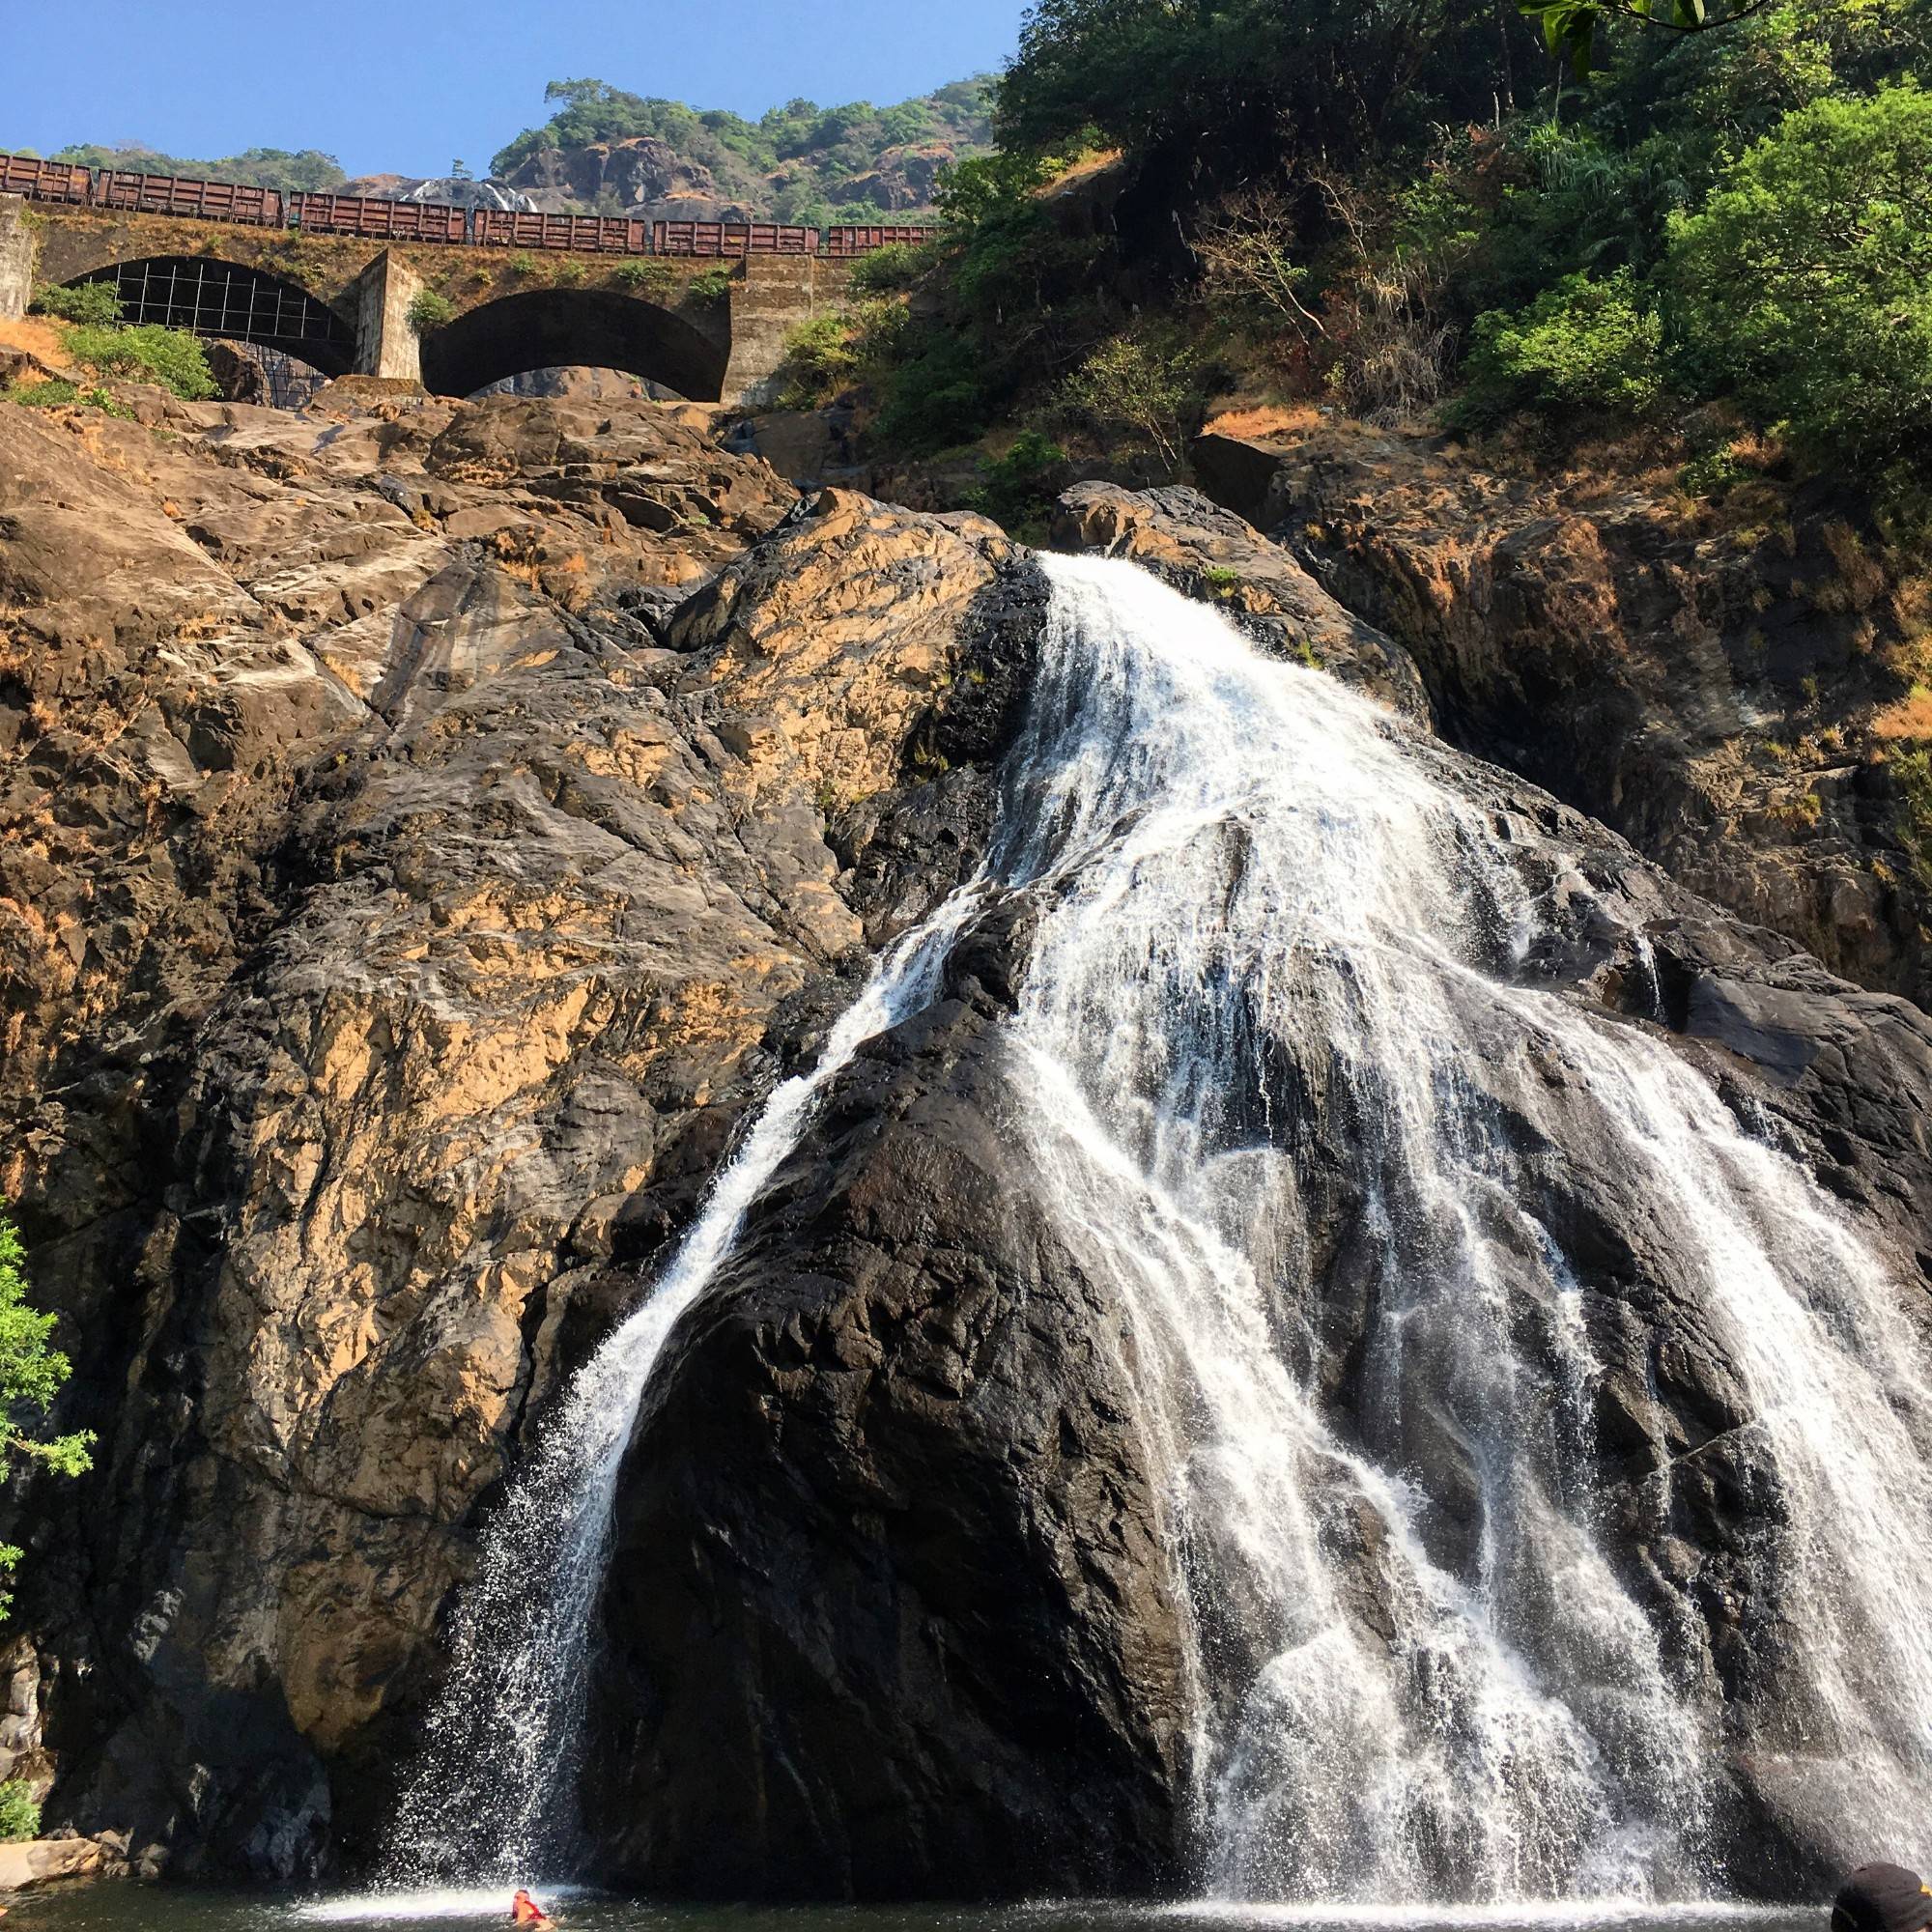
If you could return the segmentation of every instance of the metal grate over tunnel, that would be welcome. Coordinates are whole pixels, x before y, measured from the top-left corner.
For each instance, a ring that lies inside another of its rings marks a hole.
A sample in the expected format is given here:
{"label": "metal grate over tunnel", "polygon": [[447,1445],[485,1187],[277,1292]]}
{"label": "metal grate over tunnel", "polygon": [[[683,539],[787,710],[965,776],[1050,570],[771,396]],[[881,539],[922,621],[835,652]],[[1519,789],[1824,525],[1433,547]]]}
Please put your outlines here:
{"label": "metal grate over tunnel", "polygon": [[125,322],[157,324],[205,337],[244,341],[274,349],[333,375],[344,372],[354,364],[355,337],[348,324],[330,308],[289,283],[239,265],[198,257],[161,257],[125,263],[83,279],[114,284],[122,303]]}

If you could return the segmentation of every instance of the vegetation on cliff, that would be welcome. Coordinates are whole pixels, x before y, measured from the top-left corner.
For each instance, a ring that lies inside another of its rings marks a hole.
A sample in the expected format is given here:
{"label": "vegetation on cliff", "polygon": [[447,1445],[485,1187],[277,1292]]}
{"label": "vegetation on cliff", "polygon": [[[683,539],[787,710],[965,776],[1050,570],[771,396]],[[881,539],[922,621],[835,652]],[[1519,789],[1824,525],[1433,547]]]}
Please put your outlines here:
{"label": "vegetation on cliff", "polygon": [[[1923,441],[1932,396],[1932,316],[1924,295],[1932,221],[1932,103],[1917,85],[1932,25],[1927,0],[1839,0],[1810,9],[1777,1],[1707,33],[1678,34],[1626,17],[1585,43],[1596,66],[1575,78],[1576,22],[1556,24],[1561,61],[1517,11],[1435,4],[1396,16],[1307,0],[1208,0],[1179,8],[1134,0],[1040,0],[996,94],[997,152],[952,168],[938,194],[951,233],[894,317],[862,303],[847,317],[845,361],[873,380],[881,446],[928,454],[1004,424],[1096,440],[1114,457],[1171,471],[1183,436],[1216,399],[1327,404],[1374,421],[1442,422],[1466,434],[1548,422],[1616,431],[1690,419],[1692,459],[1760,431],[1804,465],[1874,464],[1896,494]],[[1690,471],[1708,487],[1729,473],[1719,461]]]}
{"label": "vegetation on cliff", "polygon": [[[101,377],[156,383],[182,400],[206,399],[217,393],[203,343],[194,334],[154,324],[128,325],[122,322],[122,303],[112,283],[98,280],[73,287],[46,286],[37,292],[33,308],[58,322],[63,351],[70,359]],[[58,382],[12,391],[16,399],[44,405],[81,401],[99,407],[114,407],[112,400],[100,391],[78,391],[72,384]]]}
{"label": "vegetation on cliff", "polygon": [[[86,1431],[46,1438],[37,1438],[22,1429],[19,1419],[24,1410],[44,1415],[71,1373],[68,1357],[49,1344],[59,1317],[37,1310],[29,1301],[24,1247],[12,1221],[0,1210],[0,1483],[18,1466],[30,1465],[71,1478],[91,1467],[90,1450],[96,1437]],[[19,1547],[0,1544],[0,1577],[10,1577],[22,1556]],[[12,1603],[11,1592],[0,1586],[0,1616]]]}
{"label": "vegetation on cliff", "polygon": [[951,84],[928,95],[881,107],[863,100],[827,107],[797,98],[752,121],[726,110],[700,110],[675,100],[636,95],[595,78],[551,81],[544,98],[557,106],[548,122],[521,133],[493,157],[492,174],[508,178],[541,154],[644,137],[663,141],[686,160],[709,171],[719,192],[762,216],[796,222],[878,219],[882,204],[863,190],[866,181],[906,150],[934,149],[933,161],[963,158],[986,149],[992,140],[987,81],[976,78]]}

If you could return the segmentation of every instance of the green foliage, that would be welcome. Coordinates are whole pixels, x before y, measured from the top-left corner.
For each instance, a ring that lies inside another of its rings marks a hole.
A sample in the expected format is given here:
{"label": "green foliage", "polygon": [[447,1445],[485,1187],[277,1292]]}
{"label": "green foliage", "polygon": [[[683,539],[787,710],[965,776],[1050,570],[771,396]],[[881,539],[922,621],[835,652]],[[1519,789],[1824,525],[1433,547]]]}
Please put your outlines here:
{"label": "green foliage", "polygon": [[847,287],[860,294],[889,294],[908,289],[932,266],[933,254],[929,248],[897,242],[876,249],[859,258],[852,267]]}
{"label": "green foliage", "polygon": [[131,144],[115,147],[77,145],[61,149],[51,159],[87,166],[163,175],[177,175],[257,185],[286,191],[325,191],[338,187],[347,178],[336,158],[315,150],[288,151],[271,148],[252,148],[233,156],[211,160],[181,158]]}
{"label": "green foliage", "polygon": [[969,157],[939,172],[934,197],[937,210],[948,222],[969,230],[1026,209],[1033,192],[1050,179],[1055,167],[1054,159],[1044,152],[1016,152],[1003,149],[992,154]]}
{"label": "green foliage", "polygon": [[0,1784],[0,1842],[20,1842],[38,1837],[41,1824],[42,1806],[34,1797],[30,1786],[22,1780],[9,1780]]}
{"label": "green foliage", "polygon": [[[68,1356],[49,1346],[58,1317],[35,1309],[29,1301],[24,1250],[17,1233],[0,1202],[0,1482],[23,1463],[61,1476],[75,1477],[91,1467],[90,1450],[96,1438],[86,1431],[42,1440],[22,1433],[19,1419],[23,1410],[46,1412],[71,1372]],[[14,1546],[0,1546],[0,1574],[12,1573],[22,1553]],[[0,1591],[0,1614],[4,1614],[12,1596]]]}
{"label": "green foliage", "polygon": [[208,399],[217,393],[201,342],[192,335],[155,325],[128,327],[75,325],[63,330],[67,353],[104,375],[154,381],[184,400]]}
{"label": "green foliage", "polygon": [[1744,6],[1716,15],[1709,13],[1704,0],[1517,0],[1520,11],[1539,24],[1549,54],[1568,63],[1577,80],[1586,79],[1594,64],[1599,34],[1605,20],[1616,19],[1642,23],[1679,34],[1693,34],[1735,23],[1764,0],[1744,0]]}
{"label": "green foliage", "polygon": [[704,303],[714,303],[724,299],[728,293],[732,277],[731,266],[723,262],[693,274],[686,287],[690,298]]}
{"label": "green foliage", "polygon": [[1720,499],[1738,483],[1750,473],[1749,468],[1739,461],[1732,446],[1727,443],[1715,449],[1704,452],[1683,466],[1678,474],[1678,486],[1689,497]]}
{"label": "green foliage", "polygon": [[620,264],[613,272],[612,279],[623,288],[662,301],[675,293],[679,278],[676,270],[667,263],[656,259],[631,259]]}
{"label": "green foliage", "polygon": [[1899,803],[1898,827],[1921,882],[1932,887],[1932,753],[1925,745],[1913,745],[1892,752],[1886,761]]}
{"label": "green foliage", "polygon": [[98,325],[116,323],[121,319],[123,305],[115,283],[107,281],[89,281],[71,287],[49,285],[37,291],[33,306],[36,311],[68,322]]}
{"label": "green foliage", "polygon": [[14,384],[5,391],[12,401],[30,407],[50,408],[71,406],[92,408],[111,416],[129,418],[133,412],[103,387],[97,385],[83,386],[69,379],[54,377],[37,383]]}
{"label": "green foliage", "polygon": [[406,312],[407,325],[419,337],[445,327],[456,318],[456,304],[446,296],[433,289],[426,287],[418,290],[409,302]]}
{"label": "green foliage", "polygon": [[[1932,179],[1900,78],[1932,64],[1932,3],[1916,0],[1523,0],[1564,56],[1587,45],[1593,71],[1580,88],[1552,67],[1528,19],[1430,0],[1395,10],[1330,7],[1324,0],[1039,0],[996,99],[1001,153],[957,173],[953,193],[967,236],[1023,222],[1050,156],[1094,138],[1123,148],[1143,233],[1169,222],[1192,252],[1168,288],[1147,288],[1150,254],[1142,249],[1135,298],[1158,311],[1189,300],[1208,339],[1292,395],[1318,389],[1368,415],[1413,415],[1468,352],[1465,424],[1525,407],[1643,415],[1668,387],[1744,401],[1762,422],[1786,421],[1815,452],[1886,458],[1925,441],[1921,403],[1932,342],[1923,332]],[[1094,347],[1080,332],[1103,308],[1020,269],[997,288],[1037,381]]]}
{"label": "green foliage", "polygon": [[1118,324],[1094,286],[1094,269],[1107,244],[1098,236],[1064,234],[1034,191],[1055,171],[1052,156],[999,154],[968,158],[940,172],[935,196],[948,229],[945,243],[884,262],[875,281],[902,287],[917,277],[923,293],[918,317],[897,303],[887,329],[885,311],[874,307],[866,355],[867,377],[881,403],[870,433],[883,447],[920,456],[971,442],[1004,414],[1017,413],[1027,393],[1073,366]]}
{"label": "green foliage", "polygon": [[988,426],[996,407],[987,385],[985,365],[969,336],[942,326],[908,334],[906,349],[886,388],[871,431],[885,446],[918,456],[972,441]]}
{"label": "green foliage", "polygon": [[1053,411],[1062,421],[1078,422],[1105,440],[1140,441],[1153,448],[1170,470],[1179,464],[1183,416],[1192,396],[1193,357],[1178,343],[1123,332],[1098,345],[1058,387]]}
{"label": "green foliage", "polygon": [[538,264],[533,252],[520,249],[509,257],[505,266],[511,275],[524,279],[531,278],[537,273]]}
{"label": "green foliage", "polygon": [[1648,294],[1626,269],[1599,280],[1582,273],[1569,274],[1520,313],[1491,311],[1478,319],[1467,367],[1468,386],[1450,415],[1460,427],[1483,427],[1520,409],[1584,410],[1634,417],[1652,411],[1663,393],[1659,362],[1663,327]]}
{"label": "green foliage", "polygon": [[1022,430],[1003,456],[982,465],[980,487],[968,498],[968,505],[989,516],[1017,540],[1042,546],[1048,540],[1051,510],[1071,473],[1066,450],[1037,429]]}
{"label": "green foliage", "polygon": [[134,416],[133,410],[118,400],[105,387],[96,385],[82,388],[76,399],[78,406],[95,409],[109,416],[131,420]]}
{"label": "green foliage", "polygon": [[1793,113],[1731,163],[1702,210],[1672,223],[1668,265],[1686,367],[1707,393],[1728,388],[1766,420],[1787,424],[1798,440],[1821,455],[1860,463],[1924,446],[1932,432],[1932,97],[1909,81],[1861,99],[1821,99]]}
{"label": "green foliage", "polygon": [[870,297],[841,311],[823,314],[796,327],[787,334],[782,371],[784,407],[804,410],[824,405],[858,384],[875,384],[890,378],[897,364],[908,317],[904,302],[892,297]]}
{"label": "green foliage", "polygon": [[525,131],[493,157],[492,173],[508,176],[538,153],[642,137],[658,138],[713,173],[721,192],[781,221],[874,220],[881,214],[877,203],[834,192],[874,171],[887,149],[939,145],[958,153],[981,150],[990,140],[987,81],[974,78],[882,109],[861,100],[829,107],[795,99],[753,121],[724,110],[700,110],[662,98],[640,97],[597,79],[553,80],[544,97],[556,109],[544,126]]}
{"label": "green foliage", "polygon": [[809,409],[832,399],[849,381],[857,363],[847,325],[841,315],[826,312],[795,327],[786,334],[782,369],[784,408]]}
{"label": "green foliage", "polygon": [[1341,6],[1311,0],[1037,0],[1023,24],[1017,54],[997,91],[996,125],[1003,146],[1017,152],[1051,151],[1096,129],[1101,139],[1138,156],[1163,154],[1254,179],[1284,153],[1360,155],[1425,133],[1431,126],[1489,118],[1494,108],[1498,57],[1531,67],[1535,41],[1529,28],[1460,0],[1415,0],[1401,9]]}
{"label": "green foliage", "polygon": [[81,393],[79,385],[66,379],[52,378],[37,383],[12,384],[7,393],[12,400],[28,407],[43,408],[64,407],[77,404]]}

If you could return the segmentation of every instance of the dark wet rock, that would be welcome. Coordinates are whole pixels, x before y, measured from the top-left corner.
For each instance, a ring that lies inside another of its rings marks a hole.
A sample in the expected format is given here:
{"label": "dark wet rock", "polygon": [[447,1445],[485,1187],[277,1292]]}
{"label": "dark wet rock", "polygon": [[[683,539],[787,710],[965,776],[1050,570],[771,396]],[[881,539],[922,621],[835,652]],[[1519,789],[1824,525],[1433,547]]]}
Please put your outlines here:
{"label": "dark wet rock", "polygon": [[777,1176],[719,1287],[687,1321],[639,1422],[620,1489],[618,1540],[603,1614],[614,1663],[599,1694],[588,1791],[599,1840],[626,1878],[651,1889],[714,1895],[867,1897],[1144,1891],[1179,1879],[1187,1749],[1186,1646],[1164,1558],[1161,1474],[1147,1465],[1115,1308],[1089,1283],[1012,1174],[996,1029],[1013,939],[962,948],[947,999],[864,1052],[835,1086],[811,1141]]}

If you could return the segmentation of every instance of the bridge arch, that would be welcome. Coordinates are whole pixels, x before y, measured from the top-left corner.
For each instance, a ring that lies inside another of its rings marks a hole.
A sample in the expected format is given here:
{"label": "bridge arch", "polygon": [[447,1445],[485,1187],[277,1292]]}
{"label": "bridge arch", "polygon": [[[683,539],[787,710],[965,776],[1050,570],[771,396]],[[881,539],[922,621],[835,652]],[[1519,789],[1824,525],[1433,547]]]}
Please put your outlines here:
{"label": "bridge arch", "polygon": [[729,356],[728,346],[682,316],[636,297],[610,290],[557,287],[518,292],[480,304],[421,338],[422,383],[431,393],[467,396],[494,382],[540,368],[566,366],[612,368],[653,381],[695,402],[719,399]]}
{"label": "bridge arch", "polygon": [[68,288],[99,281],[116,286],[126,322],[156,323],[205,337],[245,341],[271,348],[332,376],[347,373],[355,363],[355,333],[350,321],[296,284],[262,269],[207,255],[147,257],[111,263],[70,279]]}

